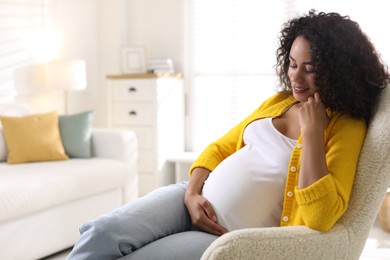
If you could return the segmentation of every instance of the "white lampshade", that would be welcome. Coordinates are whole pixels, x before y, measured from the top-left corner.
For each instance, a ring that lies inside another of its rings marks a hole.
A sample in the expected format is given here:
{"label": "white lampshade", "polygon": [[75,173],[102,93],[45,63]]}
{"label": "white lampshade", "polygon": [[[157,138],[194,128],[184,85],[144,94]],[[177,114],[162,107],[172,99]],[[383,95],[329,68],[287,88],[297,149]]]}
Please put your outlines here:
{"label": "white lampshade", "polygon": [[58,60],[41,64],[31,65],[15,70],[14,77],[15,88],[19,94],[38,94],[50,90],[60,90],[63,92],[64,102],[64,111],[67,115],[68,107],[68,92],[74,90],[81,90],[85,89],[87,85],[86,76],[86,62],[83,60]]}
{"label": "white lampshade", "polygon": [[15,70],[14,77],[15,86],[17,91],[22,94],[29,94],[55,89],[68,91],[71,90],[81,90],[85,89],[87,85],[86,76],[86,64],[85,60],[58,60],[41,64],[37,64],[24,67]]}

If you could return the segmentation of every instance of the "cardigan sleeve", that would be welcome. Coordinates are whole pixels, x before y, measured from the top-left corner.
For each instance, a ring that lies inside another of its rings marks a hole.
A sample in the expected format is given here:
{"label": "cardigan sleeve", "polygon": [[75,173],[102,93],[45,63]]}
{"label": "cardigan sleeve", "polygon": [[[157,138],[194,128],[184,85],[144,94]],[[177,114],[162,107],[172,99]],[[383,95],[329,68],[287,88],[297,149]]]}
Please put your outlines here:
{"label": "cardigan sleeve", "polygon": [[328,231],[336,222],[340,218],[347,208],[353,184],[358,161],[360,153],[364,140],[366,132],[366,123],[362,120],[354,119],[346,115],[340,115],[330,124],[325,132],[325,144],[326,160],[329,173],[325,176],[310,186],[300,190],[295,186],[296,201],[299,207],[298,212],[305,225],[313,229],[321,231]]}
{"label": "cardigan sleeve", "polygon": [[192,165],[190,169],[190,175],[194,168],[198,167],[202,167],[212,171],[216,168],[216,166],[226,158],[235,152],[240,138],[239,138],[245,126],[245,120],[244,120],[219,139],[216,141],[208,145],[206,148],[199,156]]}

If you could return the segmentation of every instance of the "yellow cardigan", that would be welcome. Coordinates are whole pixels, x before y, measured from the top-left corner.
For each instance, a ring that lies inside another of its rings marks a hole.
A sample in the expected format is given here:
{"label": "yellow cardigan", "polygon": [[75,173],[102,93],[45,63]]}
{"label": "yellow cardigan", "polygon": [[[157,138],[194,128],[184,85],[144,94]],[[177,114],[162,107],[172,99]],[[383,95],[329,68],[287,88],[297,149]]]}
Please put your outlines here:
{"label": "yellow cardigan", "polygon": [[[326,110],[330,120],[324,134],[326,158],[329,173],[315,183],[303,189],[297,187],[300,168],[300,161],[301,149],[304,144],[300,136],[290,158],[284,196],[283,210],[280,225],[284,226],[303,225],[316,230],[324,232],[328,231],[344,213],[347,207],[351,192],[359,156],[366,132],[366,125],[364,120],[355,119],[343,113],[334,113]],[[244,130],[249,123],[262,118],[273,117],[278,117],[296,102],[292,95],[285,93],[278,93],[267,100],[254,112],[222,137],[208,146],[193,163],[190,172],[197,167],[202,167],[212,171],[223,160],[244,146],[243,139]]]}

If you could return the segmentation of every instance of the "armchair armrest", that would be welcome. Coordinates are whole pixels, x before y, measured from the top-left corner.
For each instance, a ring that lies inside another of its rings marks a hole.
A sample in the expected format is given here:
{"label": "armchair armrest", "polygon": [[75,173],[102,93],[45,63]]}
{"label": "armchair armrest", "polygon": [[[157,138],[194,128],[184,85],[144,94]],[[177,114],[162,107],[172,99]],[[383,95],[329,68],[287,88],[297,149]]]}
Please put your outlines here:
{"label": "armchair armrest", "polygon": [[213,242],[204,253],[201,259],[206,260],[260,259],[350,259],[350,255],[346,252],[347,244],[349,240],[347,233],[342,225],[337,224],[329,232],[323,233],[310,229],[304,226],[278,227],[268,228],[255,228],[238,230],[225,234]]}
{"label": "armchair armrest", "polygon": [[138,152],[137,151],[138,143],[137,138],[134,132],[130,130],[120,129],[112,129],[94,128],[92,131],[92,138],[91,142],[92,146],[92,155],[93,157],[113,159],[125,162],[133,161],[137,159]]}

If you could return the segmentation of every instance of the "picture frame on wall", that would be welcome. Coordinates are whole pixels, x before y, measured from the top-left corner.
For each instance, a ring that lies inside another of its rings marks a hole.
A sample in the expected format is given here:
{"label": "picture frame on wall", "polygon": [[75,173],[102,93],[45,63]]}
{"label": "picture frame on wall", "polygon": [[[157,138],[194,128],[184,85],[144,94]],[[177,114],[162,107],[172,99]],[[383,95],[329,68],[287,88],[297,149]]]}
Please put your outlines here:
{"label": "picture frame on wall", "polygon": [[122,49],[122,72],[125,74],[133,74],[146,73],[146,59],[145,48],[142,46],[127,46]]}

